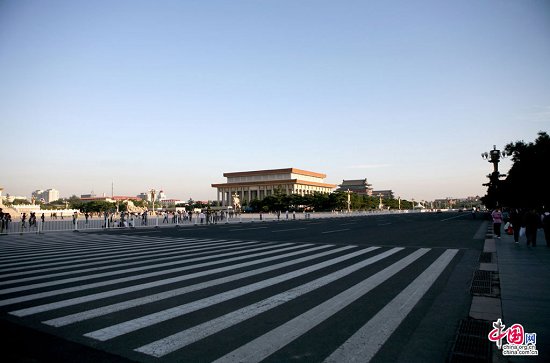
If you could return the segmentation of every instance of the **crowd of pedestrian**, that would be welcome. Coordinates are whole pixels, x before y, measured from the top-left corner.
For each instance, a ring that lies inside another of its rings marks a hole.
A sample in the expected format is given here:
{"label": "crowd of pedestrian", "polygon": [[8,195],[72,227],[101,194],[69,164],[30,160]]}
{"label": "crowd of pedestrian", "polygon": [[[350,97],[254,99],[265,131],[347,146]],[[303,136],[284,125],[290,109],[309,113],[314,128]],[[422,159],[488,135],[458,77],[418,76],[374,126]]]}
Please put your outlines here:
{"label": "crowd of pedestrian", "polygon": [[2,208],[0,208],[0,234],[7,233],[9,230],[11,223],[12,222],[10,213],[4,213]]}
{"label": "crowd of pedestrian", "polygon": [[534,208],[507,208],[502,210],[497,207],[491,214],[493,225],[493,231],[495,238],[501,239],[501,228],[504,223],[503,229],[506,234],[513,235],[515,243],[519,245],[520,237],[525,236],[527,246],[535,247],[537,244],[537,231],[542,228],[545,238],[547,247],[550,247],[550,212],[547,208],[543,213]]}

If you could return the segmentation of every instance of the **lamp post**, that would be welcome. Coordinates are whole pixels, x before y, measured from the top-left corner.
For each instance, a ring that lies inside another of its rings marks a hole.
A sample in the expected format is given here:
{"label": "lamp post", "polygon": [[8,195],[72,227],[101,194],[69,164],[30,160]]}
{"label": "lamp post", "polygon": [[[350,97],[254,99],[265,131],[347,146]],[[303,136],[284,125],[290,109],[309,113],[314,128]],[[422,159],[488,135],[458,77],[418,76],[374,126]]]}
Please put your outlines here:
{"label": "lamp post", "polygon": [[412,209],[414,213],[415,208],[414,203],[415,201],[413,197],[412,200]]}
{"label": "lamp post", "polygon": [[398,197],[398,205],[400,211],[401,209],[401,199],[399,195]]}
{"label": "lamp post", "polygon": [[152,201],[152,205],[153,213],[155,212],[155,201],[156,191],[155,189],[151,189],[149,192],[151,196]]}
{"label": "lamp post", "polygon": [[382,195],[383,194],[379,193],[379,209],[381,210],[383,207],[382,199]]}
{"label": "lamp post", "polygon": [[349,214],[351,211],[351,191],[349,189],[346,191],[347,197],[347,208]]}
{"label": "lamp post", "polygon": [[482,153],[481,156],[483,159],[493,164],[493,172],[487,176],[489,179],[489,183],[484,183],[483,186],[488,186],[488,193],[490,191],[494,192],[495,198],[496,206],[499,206],[500,198],[498,185],[500,181],[500,177],[506,174],[500,174],[498,170],[498,164],[501,158],[506,158],[507,156],[506,152],[496,149],[496,144],[491,151]]}

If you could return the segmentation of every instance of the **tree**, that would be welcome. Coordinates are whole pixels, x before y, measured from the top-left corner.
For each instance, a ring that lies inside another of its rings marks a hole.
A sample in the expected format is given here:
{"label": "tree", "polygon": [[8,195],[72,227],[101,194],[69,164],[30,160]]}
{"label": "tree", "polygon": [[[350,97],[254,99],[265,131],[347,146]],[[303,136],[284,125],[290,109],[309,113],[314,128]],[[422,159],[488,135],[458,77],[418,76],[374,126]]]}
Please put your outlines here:
{"label": "tree", "polygon": [[26,199],[14,199],[12,203],[10,204],[15,205],[21,205],[32,204]]}
{"label": "tree", "polygon": [[538,133],[538,138],[533,142],[527,143],[520,141],[506,145],[505,150],[506,154],[511,155],[513,164],[507,175],[506,179],[500,182],[498,191],[493,188],[488,188],[487,195],[482,198],[485,205],[490,208],[496,207],[495,200],[500,199],[501,205],[505,206],[516,207],[537,208],[550,207],[550,190],[547,175],[548,166],[550,163],[550,138],[547,133],[542,131]]}
{"label": "tree", "polygon": [[143,208],[147,206],[147,201],[142,199],[141,200],[137,200],[133,201],[133,203],[135,207],[139,207]]}

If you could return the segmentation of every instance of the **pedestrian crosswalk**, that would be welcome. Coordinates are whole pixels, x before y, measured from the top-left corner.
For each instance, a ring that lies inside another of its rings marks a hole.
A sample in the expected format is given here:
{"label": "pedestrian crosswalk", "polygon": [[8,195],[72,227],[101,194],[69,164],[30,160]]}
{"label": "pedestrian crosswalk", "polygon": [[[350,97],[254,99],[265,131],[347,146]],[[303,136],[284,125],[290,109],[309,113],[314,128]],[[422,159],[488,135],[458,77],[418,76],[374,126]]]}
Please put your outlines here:
{"label": "pedestrian crosswalk", "polygon": [[455,258],[459,250],[348,245],[340,243],[327,244],[249,241],[159,236],[91,234],[24,236],[0,245],[0,308],[3,314],[31,326],[35,325],[63,337],[138,361],[246,362],[299,360],[335,362],[351,361],[366,362],[372,359]]}

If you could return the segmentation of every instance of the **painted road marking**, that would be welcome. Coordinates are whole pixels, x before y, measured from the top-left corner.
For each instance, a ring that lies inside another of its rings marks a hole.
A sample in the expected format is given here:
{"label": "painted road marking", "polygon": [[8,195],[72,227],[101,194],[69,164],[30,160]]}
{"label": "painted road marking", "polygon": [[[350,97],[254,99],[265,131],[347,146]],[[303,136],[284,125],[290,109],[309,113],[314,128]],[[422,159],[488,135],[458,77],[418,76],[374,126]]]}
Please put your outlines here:
{"label": "painted road marking", "polygon": [[308,228],[293,228],[291,229],[275,230],[270,231],[273,233],[275,233],[284,232],[300,230],[305,230]]}
{"label": "painted road marking", "polygon": [[[283,258],[289,257],[330,247],[330,245],[325,245],[312,248],[256,260],[228,266],[198,272],[175,277],[127,287],[73,298],[13,311],[9,313],[18,316],[25,316],[52,310],[83,303],[97,300],[128,293],[161,286],[218,273],[272,261]],[[112,307],[107,307],[104,309],[94,309],[94,314],[104,315],[98,313]],[[74,322],[65,317],[60,319],[60,321]],[[120,310],[124,310],[124,305],[115,304]],[[291,247],[280,250],[281,251],[296,249],[296,247]],[[254,254],[258,257],[272,252]],[[93,313],[86,313],[78,316],[89,315]],[[69,318],[74,320],[74,317]]]}
{"label": "painted road marking", "polygon": [[[327,251],[257,269],[212,280],[178,289],[171,290],[161,293],[155,294],[101,307],[46,321],[44,321],[45,324],[58,327],[119,311],[184,294],[190,292],[248,277],[286,267],[310,260],[326,256],[353,248],[352,246],[347,246]],[[313,248],[262,259],[218,269],[201,272],[199,276],[205,276],[234,269],[251,266],[301,254],[308,253],[327,248],[333,246],[318,246]],[[172,283],[172,280],[182,281],[184,276],[173,279],[169,279],[164,282],[160,281],[157,286]],[[197,277],[198,273],[189,278]],[[120,294],[125,293],[125,291],[121,291]]]}
{"label": "painted road marking", "polygon": [[[158,268],[180,265],[183,263],[193,262],[240,254],[244,251],[235,251],[237,252],[232,252],[205,256],[174,261],[126,269],[95,274],[46,282],[4,289],[0,290],[0,294],[6,294],[16,292],[29,290],[74,282],[79,282],[92,279],[130,273]],[[262,250],[277,247],[278,246],[272,244],[270,246],[257,248],[256,250]],[[279,246],[284,246],[281,243]],[[289,245],[290,243],[285,244]]]}
{"label": "painted road marking", "polygon": [[334,230],[322,232],[322,234],[336,233],[339,232],[348,231],[351,229],[341,229],[337,230]]}
{"label": "painted road marking", "polygon": [[[144,265],[152,262],[148,258],[167,257],[178,248],[182,254],[192,253],[191,259],[198,258],[218,247],[242,246],[238,255],[220,256],[185,266],[167,266],[135,275],[131,273],[121,276],[103,276],[92,281],[79,280],[49,289],[11,293],[0,300],[1,306],[25,302],[8,313],[14,318],[38,315],[28,321],[42,322],[66,336],[65,326],[74,325],[70,328],[82,332],[88,331],[97,341],[90,344],[104,350],[104,341],[116,340],[122,356],[133,357],[142,353],[145,360],[155,357],[181,361],[196,359],[196,346],[206,350],[212,339],[223,339],[242,324],[253,324],[264,316],[287,306],[297,309],[295,314],[243,341],[232,340],[231,348],[207,353],[208,360],[227,361],[258,361],[266,358],[300,337],[306,338],[323,328],[322,324],[360,298],[368,298],[371,290],[397,275],[404,275],[406,267],[418,261],[432,265],[410,277],[411,282],[403,291],[385,292],[388,305],[369,316],[361,316],[364,326],[355,333],[351,332],[342,338],[347,341],[328,356],[327,361],[368,361],[377,353],[458,254],[457,248],[427,255],[430,249],[413,247],[383,247],[381,251],[375,251],[376,247],[364,248],[352,245],[311,244],[220,241],[201,239],[196,242],[182,238],[133,237],[112,236],[108,239],[96,239],[105,246],[118,246],[106,254],[103,247],[86,254],[89,258],[82,256],[82,248],[73,252],[73,259],[65,258],[57,264],[39,263],[44,267],[30,265],[0,276],[4,278],[18,276],[22,279],[0,282],[0,286],[6,288],[36,283],[25,277],[36,275],[53,280],[66,281],[66,271],[72,269],[73,277],[94,275],[94,263],[101,271],[106,265],[115,270],[125,266],[117,262],[135,261],[141,257]],[[65,250],[56,247],[58,254],[47,248],[50,242],[56,245],[60,242],[89,243],[90,236],[73,236],[69,239],[64,236],[55,239],[42,236],[37,245],[53,259],[60,255],[69,256]],[[384,258],[392,260],[368,267],[369,275],[354,281],[354,285],[339,293],[333,292],[329,284],[347,283],[363,274],[363,268]],[[323,295],[314,305],[301,307],[298,299],[308,298],[308,294]],[[156,241],[150,250],[154,255],[144,254],[142,241]],[[178,306],[168,309],[162,300],[171,299]],[[164,329],[180,321],[185,325],[172,331]],[[27,238],[32,243],[22,245],[20,250],[32,251],[33,239]],[[243,302],[229,310],[233,298]],[[208,309],[208,319],[201,318],[202,309]],[[368,331],[377,331],[376,337],[366,337]],[[135,345],[134,336],[144,337],[139,344]],[[111,329],[115,332],[104,335],[98,332]],[[188,324],[186,314],[190,314],[194,324]],[[34,260],[45,260],[43,256],[36,256]],[[308,229],[299,227],[287,231]],[[5,257],[11,252],[3,250]]]}
{"label": "painted road marking", "polygon": [[[293,246],[281,249],[276,249],[265,252],[249,255],[241,256],[220,260],[176,268],[121,278],[82,285],[56,290],[33,294],[2,300],[0,300],[0,306],[4,306],[26,301],[68,293],[80,291],[125,282],[131,281],[183,271],[203,267],[230,262],[238,260],[252,258],[257,256],[275,253],[287,250],[301,248],[301,246],[297,246]],[[273,246],[268,247],[252,249],[256,251],[263,250],[270,248],[273,248]],[[292,243],[284,243],[277,246],[286,246]],[[233,255],[236,253],[231,253],[229,255]],[[222,255],[216,255],[219,257]],[[204,258],[200,258],[202,261]],[[251,252],[252,250],[247,251]]]}
{"label": "painted road marking", "polygon": [[371,247],[335,258],[267,279],[202,299],[144,316],[88,333],[83,335],[97,340],[104,341],[177,317],[241,296],[303,275],[347,260],[362,255],[378,248],[376,247]]}
{"label": "painted road marking", "polygon": [[454,249],[447,250],[422,273],[409,285],[403,290],[388,304],[325,360],[326,363],[353,362],[369,362],[429,289],[452,260],[459,250]]}
{"label": "painted road marking", "polygon": [[465,214],[460,214],[462,215],[458,215],[453,217],[446,218],[439,221],[445,221],[459,218],[464,217],[467,215]]}
{"label": "painted road marking", "polygon": [[425,248],[416,251],[406,257],[350,288],[311,309],[304,313],[240,347],[215,361],[216,363],[227,362],[259,362],[291,342],[330,317],[361,297],[415,261],[430,250]]}
{"label": "painted road marking", "polygon": [[233,229],[227,230],[231,232],[236,231],[240,231],[255,230],[262,229],[266,229],[269,227],[257,227],[253,228],[247,228]]}
{"label": "painted road marking", "polygon": [[[214,240],[200,241],[194,240],[193,243],[169,244],[171,245],[164,244],[160,246],[155,246],[151,243],[149,248],[138,248],[119,254],[113,254],[114,252],[107,254],[93,254],[100,257],[90,257],[68,260],[64,262],[59,262],[59,260],[53,258],[48,260],[48,263],[36,263],[40,261],[32,261],[25,263],[33,266],[20,266],[2,270],[0,272],[9,271],[19,271],[17,272],[5,273],[0,275],[1,278],[34,273],[34,270],[26,270],[26,268],[41,268],[35,271],[41,273],[45,272],[71,268],[75,266],[84,267],[82,266],[95,265],[99,261],[102,263],[129,260],[133,257],[145,255],[149,256],[155,252],[169,250],[173,251],[176,247],[185,249],[201,247],[205,247],[211,245],[218,245],[228,243],[224,240]],[[242,241],[230,241],[233,243],[238,243]],[[44,268],[52,265],[57,267]],[[119,252],[124,252],[122,248]]]}
{"label": "painted road marking", "polygon": [[[176,258],[186,257],[202,253],[210,253],[220,251],[229,251],[243,248],[243,245],[251,244],[255,242],[243,242],[232,246],[236,243],[229,243],[225,242],[210,246],[195,248],[186,247],[174,248],[173,247],[160,253],[153,251],[158,253],[148,253],[146,257],[151,259],[144,260],[142,255],[145,253],[139,253],[140,257],[135,257],[112,260],[105,260],[101,263],[113,263],[109,265],[92,267],[85,269],[76,270],[47,274],[43,273],[53,270],[58,270],[59,268],[37,270],[33,271],[20,272],[15,275],[28,274],[37,272],[42,274],[37,276],[22,278],[12,280],[2,281],[3,284],[8,284],[25,282],[63,276],[80,273],[94,272],[102,270],[106,270],[116,268],[128,267],[134,265],[141,265],[145,262],[150,263],[156,263],[161,261],[172,260]],[[63,269],[79,267],[93,263],[83,263],[76,265],[63,266]],[[139,259],[141,260],[134,262],[128,262],[116,264],[114,262],[126,261]],[[5,274],[0,277],[6,277]],[[164,256],[157,258],[152,257]],[[96,262],[92,264],[98,264]]]}
{"label": "painted road marking", "polygon": [[136,351],[157,357],[161,357],[229,327],[256,316],[262,313],[323,286],[342,278],[358,270],[385,258],[403,249],[404,248],[394,248],[355,264],[289,290],[240,309],[194,327],[146,345],[136,349]]}

